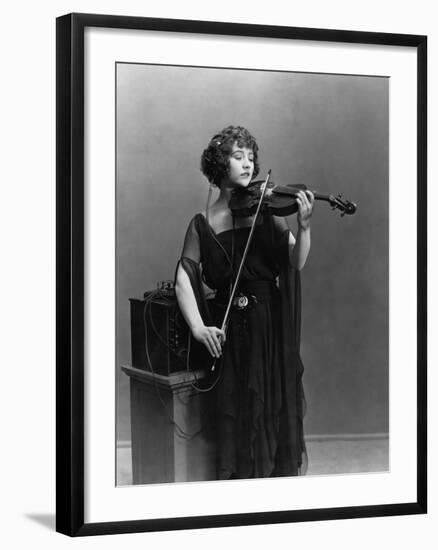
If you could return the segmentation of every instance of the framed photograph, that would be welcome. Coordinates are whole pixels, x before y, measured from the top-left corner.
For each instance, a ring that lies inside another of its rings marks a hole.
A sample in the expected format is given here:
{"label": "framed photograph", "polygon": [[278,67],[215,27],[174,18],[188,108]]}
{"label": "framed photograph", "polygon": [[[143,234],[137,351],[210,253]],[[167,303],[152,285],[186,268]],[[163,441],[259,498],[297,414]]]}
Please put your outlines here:
{"label": "framed photograph", "polygon": [[57,19],[57,531],[74,536],[427,513],[426,340],[426,289],[427,41],[426,36],[70,13]]}

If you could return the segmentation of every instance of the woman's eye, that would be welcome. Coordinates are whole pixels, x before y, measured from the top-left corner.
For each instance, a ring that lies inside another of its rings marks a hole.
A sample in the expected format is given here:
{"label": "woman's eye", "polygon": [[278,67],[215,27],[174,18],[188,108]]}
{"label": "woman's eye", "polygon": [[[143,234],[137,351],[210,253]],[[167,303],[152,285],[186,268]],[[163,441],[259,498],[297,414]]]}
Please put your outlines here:
{"label": "woman's eye", "polygon": [[[242,161],[244,158],[244,156],[242,155],[233,155],[233,158],[236,160]],[[252,163],[254,163],[254,158],[252,157],[248,157],[248,161]]]}

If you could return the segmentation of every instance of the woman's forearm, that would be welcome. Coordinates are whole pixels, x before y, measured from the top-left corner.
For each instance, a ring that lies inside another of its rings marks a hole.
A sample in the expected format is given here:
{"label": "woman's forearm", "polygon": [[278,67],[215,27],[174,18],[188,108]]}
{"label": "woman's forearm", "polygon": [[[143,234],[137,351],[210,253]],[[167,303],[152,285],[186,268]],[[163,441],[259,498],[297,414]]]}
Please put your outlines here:
{"label": "woman's forearm", "polygon": [[290,263],[293,268],[297,270],[301,270],[304,266],[306,262],[310,250],[311,244],[311,236],[310,225],[305,229],[299,227],[295,242],[293,245],[289,245],[290,247]]}
{"label": "woman's forearm", "polygon": [[290,252],[290,262],[292,267],[299,271],[304,267],[310,250],[311,242],[310,230],[311,224],[311,218],[313,210],[314,200],[313,192],[306,190],[307,191],[299,190],[296,195],[296,199],[299,207],[297,216],[298,226],[298,231],[295,244]]}
{"label": "woman's forearm", "polygon": [[197,341],[204,344],[212,356],[217,358],[222,355],[222,346],[226,338],[224,331],[214,326],[206,326],[200,314],[193,289],[189,278],[183,267],[179,264],[176,281],[175,291],[180,309],[193,336]]}
{"label": "woman's forearm", "polygon": [[199,327],[204,324],[199,311],[194,293],[188,276],[183,267],[179,265],[176,279],[175,290],[177,301],[186,322],[192,333]]}

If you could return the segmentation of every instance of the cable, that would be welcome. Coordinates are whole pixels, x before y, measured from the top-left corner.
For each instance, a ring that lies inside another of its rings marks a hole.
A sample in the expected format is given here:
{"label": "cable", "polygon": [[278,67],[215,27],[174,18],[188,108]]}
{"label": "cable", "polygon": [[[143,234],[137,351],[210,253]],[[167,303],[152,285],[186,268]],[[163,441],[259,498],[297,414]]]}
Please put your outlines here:
{"label": "cable", "polygon": [[[191,387],[196,391],[200,393],[207,393],[215,388],[221,376],[222,369],[220,368],[217,378],[209,387],[203,388],[199,386],[199,379],[196,377],[195,370],[190,368],[190,356],[192,336],[189,329],[187,339],[187,351],[185,367],[187,372],[191,372],[195,378],[196,384],[191,383]],[[149,321],[154,332],[157,337],[168,350],[175,355],[178,361],[182,362],[182,359],[176,354],[174,349],[168,345],[159,333],[153,320],[151,309],[151,305],[155,297],[159,297],[170,302],[171,301],[162,291],[158,290],[151,293],[148,297],[148,303]],[[151,370],[153,373],[152,367]]]}
{"label": "cable", "polygon": [[174,419],[170,412],[169,414],[168,408],[161,394],[160,389],[157,383],[156,374],[152,364],[149,352],[146,318],[146,317],[152,301],[156,296],[160,294],[160,291],[154,291],[145,300],[143,314],[143,318],[145,338],[145,351],[148,364],[153,376],[154,386],[158,397],[163,407],[163,409],[170,423],[172,424],[177,435],[183,439],[190,440],[202,432],[204,428],[202,428],[196,432],[190,434],[183,429]]}

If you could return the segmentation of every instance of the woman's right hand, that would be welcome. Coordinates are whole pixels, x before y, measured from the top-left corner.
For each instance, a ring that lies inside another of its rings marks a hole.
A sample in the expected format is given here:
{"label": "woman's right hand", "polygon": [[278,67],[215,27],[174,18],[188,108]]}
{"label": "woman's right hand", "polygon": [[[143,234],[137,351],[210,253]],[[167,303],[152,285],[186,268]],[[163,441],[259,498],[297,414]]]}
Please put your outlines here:
{"label": "woman's right hand", "polygon": [[199,342],[205,345],[212,356],[218,358],[222,355],[222,346],[225,341],[226,337],[224,331],[214,326],[209,326],[201,325],[196,327],[192,331],[193,337]]}

